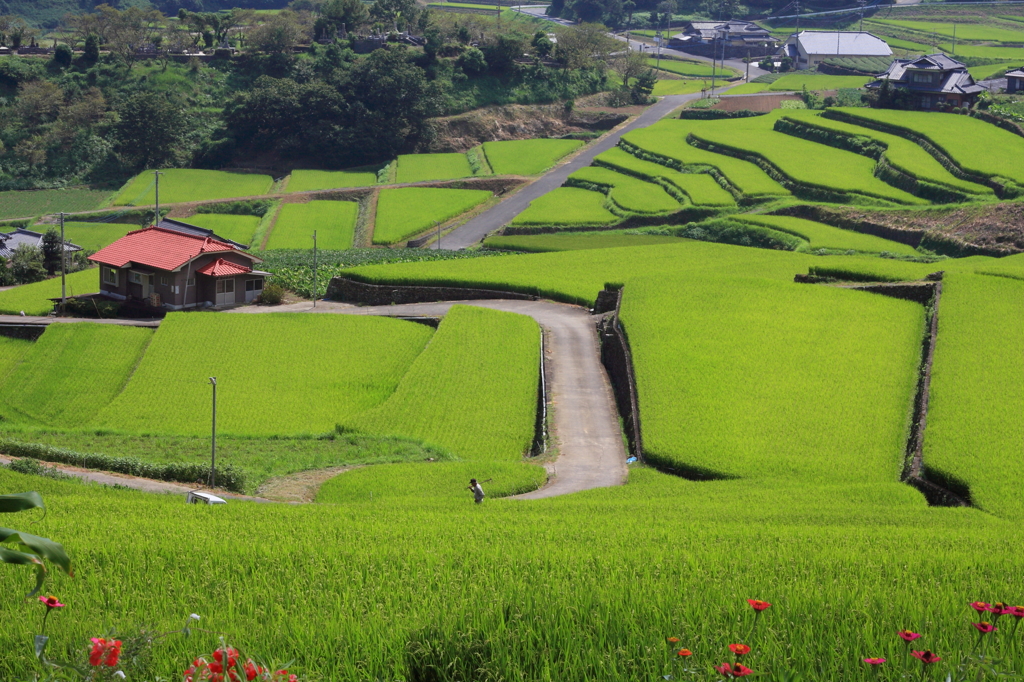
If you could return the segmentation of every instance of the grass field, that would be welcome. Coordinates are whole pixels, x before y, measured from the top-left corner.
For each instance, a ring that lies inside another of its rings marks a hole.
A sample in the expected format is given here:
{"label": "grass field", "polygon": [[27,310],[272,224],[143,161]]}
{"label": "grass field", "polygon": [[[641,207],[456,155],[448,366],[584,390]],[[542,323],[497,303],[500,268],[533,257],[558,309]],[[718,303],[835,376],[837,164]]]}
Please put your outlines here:
{"label": "grass field", "polygon": [[715,168],[744,194],[751,196],[782,196],[790,193],[753,163],[741,159],[705,151],[688,144],[686,140],[688,134],[699,127],[700,121],[678,120],[663,120],[651,126],[630,132],[623,136],[623,140],[642,149],[668,158],[686,166],[701,168]]}
{"label": "grass field", "polygon": [[213,230],[217,235],[237,242],[242,244],[251,245],[256,230],[262,219],[258,216],[224,214],[204,214],[198,213],[181,220],[187,223],[200,227]]}
{"label": "grass field", "polygon": [[496,236],[488,237],[484,242],[484,246],[488,248],[510,250],[537,253],[636,246],[645,246],[659,244],[678,243],[685,240],[677,237],[653,235],[628,234],[612,231],[601,231],[599,232],[576,232],[557,234]]}
{"label": "grass field", "polygon": [[539,371],[540,329],[530,317],[467,306],[454,306],[445,317],[427,348],[413,363],[390,398],[376,408],[343,421],[342,428],[368,433],[407,437],[436,446],[466,460],[516,462],[528,453],[534,437]]}
{"label": "grass field", "polygon": [[63,190],[42,190],[8,191],[0,192],[0,219],[32,217],[57,212],[71,212],[92,210],[98,208],[111,192],[85,189],[65,189]]}
{"label": "grass field", "polygon": [[[23,311],[26,315],[45,316],[53,310],[53,303],[48,299],[61,297],[61,278],[58,277],[30,284],[21,285],[5,291],[0,291],[0,314],[11,314],[16,315]],[[99,270],[93,268],[66,275],[66,290],[68,296],[92,293],[99,291]]]}
{"label": "grass field", "polygon": [[[1000,128],[972,117],[941,113],[912,111],[900,112],[876,109],[840,108],[841,113],[870,122],[878,122],[897,129],[911,131],[925,137],[951,157],[956,163],[969,172],[984,176],[1006,178],[1017,184],[1024,184],[1024,139]],[[1001,153],[993,154],[998,149]]]}
{"label": "grass field", "polygon": [[[267,194],[272,187],[273,179],[268,175],[234,173],[221,171],[190,169],[165,169],[160,178],[160,204],[167,204],[253,196]],[[148,171],[139,174],[116,196],[113,203],[117,206],[128,205],[152,205],[155,200],[154,174]]]}
{"label": "grass field", "polygon": [[617,147],[597,155],[595,162],[615,169],[635,174],[648,179],[660,178],[666,180],[682,192],[696,205],[725,206],[734,205],[735,201],[730,193],[722,188],[714,178],[707,174],[699,173],[684,173],[660,164],[638,158]]}
{"label": "grass field", "polygon": [[955,176],[919,145],[912,141],[902,137],[824,117],[818,112],[790,112],[784,117],[821,129],[862,137],[867,137],[880,142],[886,147],[885,157],[890,164],[918,179],[938,184],[972,194],[992,197],[994,193],[991,188],[963,180]]}
{"label": "grass field", "polygon": [[428,181],[454,179],[472,176],[473,171],[465,154],[453,153],[440,153],[436,154],[417,154],[399,155],[397,162],[397,183],[410,183]]}
{"label": "grass field", "polygon": [[492,499],[533,491],[546,481],[546,473],[542,467],[521,462],[474,461],[470,462],[442,462],[426,464],[399,464],[359,468],[335,477],[321,487],[316,499],[317,503],[348,504],[371,501],[387,503],[405,499],[460,501],[472,500],[472,494],[467,490],[469,479],[489,480],[485,488],[486,497]]}
{"label": "grass field", "polygon": [[954,51],[952,43],[943,43],[940,47],[942,51],[955,57],[972,57],[988,59],[1020,60],[1021,56],[1021,48],[1017,47],[1005,47],[987,46],[965,45],[958,42]]}
{"label": "grass field", "polygon": [[660,213],[676,211],[681,208],[679,202],[667,193],[660,185],[642,180],[634,176],[622,174],[605,167],[591,166],[575,172],[570,176],[570,180],[582,181],[610,188],[609,195],[611,200],[623,210],[638,213]]}
{"label": "grass field", "polygon": [[737,215],[732,218],[768,227],[798,236],[808,241],[807,250],[813,251],[818,249],[841,250],[851,250],[869,253],[880,253],[884,252],[914,256],[920,254],[911,246],[871,235],[855,232],[808,220],[787,216],[759,215]]}
{"label": "grass field", "polygon": [[991,25],[960,22],[956,24],[949,22],[936,22],[908,20],[874,19],[873,22],[951,37],[956,36],[959,40],[1024,43],[1024,30],[1016,31]]}
{"label": "grass field", "polygon": [[1012,66],[1005,64],[994,64],[987,65],[968,67],[968,72],[974,77],[976,81],[985,80],[1001,76],[1008,70],[1012,70]]}
{"label": "grass field", "polygon": [[[130,231],[141,229],[140,225],[114,223],[69,221],[65,220],[65,238],[72,243],[77,245],[88,251],[96,251],[124,236]],[[37,225],[29,229],[45,233],[52,225]]]}
{"label": "grass field", "polygon": [[433,227],[435,222],[443,223],[464,213],[487,200],[491,195],[490,191],[440,188],[396,188],[381,190],[378,202],[373,238],[373,244],[389,245],[405,241]]}
{"label": "grass field", "polygon": [[4,408],[3,421],[35,423],[58,427],[77,427],[87,422],[120,392],[153,336],[153,330],[84,322],[73,324],[50,325],[0,385],[0,404]]}
{"label": "grass field", "polygon": [[768,160],[786,175],[802,185],[858,194],[904,204],[923,204],[928,202],[881,181],[874,176],[875,160],[860,155],[773,131],[774,120],[786,113],[784,109],[772,113],[752,118],[700,122],[691,133],[700,140],[744,153],[752,153]]}
{"label": "grass field", "polygon": [[305,204],[283,204],[267,243],[267,249],[308,249],[312,247],[312,235],[316,229],[318,248],[340,250],[352,248],[356,223],[359,212],[359,204],[355,202],[337,201],[312,201]]}
{"label": "grass field", "polygon": [[290,193],[298,192],[344,188],[371,186],[377,184],[377,171],[370,169],[329,171],[317,170],[296,170],[292,172],[286,186],[286,191]]}
{"label": "grass field", "polygon": [[532,139],[528,140],[492,141],[483,143],[483,149],[489,163],[495,174],[502,175],[534,175],[544,172],[562,158],[576,150],[583,145],[583,141],[577,140]]}
{"label": "grass field", "polygon": [[560,187],[532,201],[528,208],[514,218],[510,225],[566,226],[596,226],[614,224],[622,219],[614,214],[605,207],[607,199],[604,194],[574,187]]}
{"label": "grass field", "polygon": [[699,92],[706,87],[710,87],[710,81],[690,79],[659,79],[655,84],[652,95],[660,97],[663,96],[689,94]]}
{"label": "grass field", "polygon": [[803,72],[787,74],[771,83],[749,83],[738,86],[729,90],[727,94],[751,94],[770,91],[774,92],[787,91],[801,92],[804,86],[811,91],[836,90],[846,88],[860,88],[873,79],[862,76],[838,76]]}
{"label": "grass field", "polygon": [[[164,320],[124,391],[98,414],[92,425],[126,432],[198,435],[210,430],[206,412],[211,397],[207,377],[218,377],[218,430],[235,435],[288,435],[329,432],[340,418],[377,406],[391,395],[404,373],[429,340],[432,331],[421,325],[387,319],[321,315],[216,315],[173,313]],[[158,402],[160,409],[139,409]],[[173,399],[161,401],[161,397],[173,394]],[[196,348],[210,349],[206,352],[195,352]]]}
{"label": "grass field", "polygon": [[686,61],[670,59],[647,59],[648,66],[653,67],[657,65],[660,70],[670,72],[681,76],[710,79],[713,73],[722,79],[740,75],[734,69],[718,67],[712,70],[712,66],[704,62]]}

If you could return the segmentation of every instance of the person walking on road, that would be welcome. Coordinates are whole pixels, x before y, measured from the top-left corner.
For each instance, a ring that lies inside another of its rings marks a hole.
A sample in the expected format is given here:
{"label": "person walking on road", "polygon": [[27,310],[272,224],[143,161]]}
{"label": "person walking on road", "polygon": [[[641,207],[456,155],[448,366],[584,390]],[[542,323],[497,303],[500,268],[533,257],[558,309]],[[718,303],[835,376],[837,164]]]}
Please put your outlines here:
{"label": "person walking on road", "polygon": [[474,494],[475,504],[481,504],[485,496],[485,494],[480,484],[474,477],[470,482],[468,489]]}

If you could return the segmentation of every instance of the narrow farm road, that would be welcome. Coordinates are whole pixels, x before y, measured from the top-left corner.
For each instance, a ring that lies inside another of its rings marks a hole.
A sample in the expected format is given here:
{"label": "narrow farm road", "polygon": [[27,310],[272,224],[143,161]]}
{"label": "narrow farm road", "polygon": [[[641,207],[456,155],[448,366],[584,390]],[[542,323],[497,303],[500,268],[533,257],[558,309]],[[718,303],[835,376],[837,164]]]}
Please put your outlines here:
{"label": "narrow farm road", "polygon": [[546,344],[544,362],[547,378],[549,406],[553,414],[552,439],[558,455],[553,467],[554,475],[544,488],[516,497],[520,499],[541,499],[597,488],[620,485],[626,482],[626,453],[619,427],[619,418],[609,380],[600,359],[595,320],[584,308],[546,301],[479,300],[468,301],[361,307],[330,301],[318,301],[315,309],[307,302],[269,308],[255,306],[239,308],[231,312],[246,313],[275,312],[307,312],[364,315],[441,317],[455,304],[472,305],[531,316],[545,331]]}
{"label": "narrow farm road", "polygon": [[[666,96],[646,109],[639,117],[615,130],[567,162],[558,166],[503,201],[457,228],[442,238],[441,243],[444,249],[456,250],[468,248],[483,240],[488,234],[507,224],[527,207],[534,200],[561,186],[571,173],[590,165],[597,155],[616,146],[623,135],[633,130],[651,125],[688,101],[700,98],[700,92],[695,94]],[[715,89],[718,94],[723,89]]]}

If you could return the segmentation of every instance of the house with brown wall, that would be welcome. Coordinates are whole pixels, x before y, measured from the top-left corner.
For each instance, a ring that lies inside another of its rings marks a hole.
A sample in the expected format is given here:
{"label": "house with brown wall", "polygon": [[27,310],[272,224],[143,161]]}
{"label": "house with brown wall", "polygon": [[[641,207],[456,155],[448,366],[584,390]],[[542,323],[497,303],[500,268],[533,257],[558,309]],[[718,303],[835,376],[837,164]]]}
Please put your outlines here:
{"label": "house with brown wall", "polygon": [[150,227],[132,232],[90,256],[89,260],[100,264],[100,293],[107,298],[138,303],[153,307],[174,310],[189,308],[233,305],[252,301],[262,293],[265,278],[269,273],[256,270],[253,266],[263,261],[233,244],[219,241],[209,236],[194,235],[159,227]]}
{"label": "house with brown wall", "polygon": [[976,84],[965,64],[940,53],[910,59],[895,59],[886,72],[879,75],[877,80],[867,85],[868,89],[879,89],[886,81],[893,87],[910,93],[912,105],[917,109],[942,111],[955,107],[971,107],[984,88]]}

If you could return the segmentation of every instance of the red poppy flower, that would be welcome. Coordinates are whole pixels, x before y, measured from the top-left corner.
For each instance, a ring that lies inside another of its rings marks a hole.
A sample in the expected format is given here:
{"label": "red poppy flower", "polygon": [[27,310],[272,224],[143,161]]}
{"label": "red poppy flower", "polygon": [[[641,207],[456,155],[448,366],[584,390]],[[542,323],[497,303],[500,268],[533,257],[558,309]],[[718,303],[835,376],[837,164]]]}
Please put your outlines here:
{"label": "red poppy flower", "polygon": [[747,600],[750,605],[755,611],[760,612],[765,610],[771,606],[771,604],[765,601],[753,599],[749,599]]}
{"label": "red poppy flower", "polygon": [[989,612],[993,611],[993,607],[989,604],[982,602],[975,601],[968,605],[979,613]]}
{"label": "red poppy flower", "polygon": [[681,640],[677,637],[667,637],[667,642],[671,644],[675,644],[679,642]]}
{"label": "red poppy flower", "polygon": [[866,658],[862,660],[871,666],[875,666],[880,665],[886,662],[886,658]]}
{"label": "red poppy flower", "polygon": [[247,681],[251,682],[260,674],[264,672],[263,668],[254,664],[250,659],[244,666]]}
{"label": "red poppy flower", "polygon": [[65,604],[59,602],[59,601],[56,597],[51,595],[52,596],[39,596],[39,601],[43,603],[48,609],[60,608],[65,606]]}
{"label": "red poppy flower", "polygon": [[683,657],[687,657],[692,655],[692,651],[691,651],[687,649],[682,649],[677,652],[677,656]]}
{"label": "red poppy flower", "polygon": [[929,650],[919,651],[913,650],[911,655],[920,660],[926,665],[938,662],[943,659]]}
{"label": "red poppy flower", "polygon": [[753,673],[753,670],[741,664],[737,663],[732,666],[732,673],[733,677],[741,677],[749,675]]}
{"label": "red poppy flower", "polygon": [[922,635],[918,633],[914,633],[908,630],[903,630],[898,633],[898,636],[908,643],[913,641],[921,637]]}
{"label": "red poppy flower", "polygon": [[971,623],[981,634],[988,634],[998,629],[995,626],[988,622],[982,622],[978,623]]}
{"label": "red poppy flower", "polygon": [[106,647],[106,641],[102,638],[90,638],[93,644],[90,652],[89,663],[92,666],[98,666],[101,664]]}
{"label": "red poppy flower", "polygon": [[[239,656],[239,651],[232,647],[227,647],[228,667],[233,667],[236,663]],[[212,656],[216,662],[223,663],[224,649],[218,649],[213,652]]]}
{"label": "red poppy flower", "polygon": [[730,644],[728,647],[732,653],[738,656],[744,655],[750,652],[752,648],[747,645],[743,644]]}

